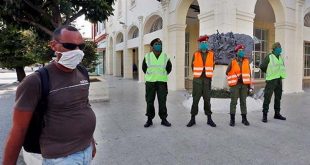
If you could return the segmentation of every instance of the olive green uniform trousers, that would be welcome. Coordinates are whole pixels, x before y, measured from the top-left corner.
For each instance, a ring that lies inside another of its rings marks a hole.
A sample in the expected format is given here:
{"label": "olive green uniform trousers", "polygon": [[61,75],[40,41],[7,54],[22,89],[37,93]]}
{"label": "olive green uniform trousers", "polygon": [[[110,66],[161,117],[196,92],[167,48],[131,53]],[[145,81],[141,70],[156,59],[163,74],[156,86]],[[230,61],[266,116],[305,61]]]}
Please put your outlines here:
{"label": "olive green uniform trousers", "polygon": [[264,113],[268,113],[269,107],[270,101],[271,103],[271,98],[273,93],[275,94],[274,101],[274,107],[275,113],[280,113],[280,105],[282,94],[282,79],[280,78],[276,79],[274,79],[272,80],[266,81],[266,85],[264,90],[264,94],[263,111]]}
{"label": "olive green uniform trousers", "polygon": [[159,113],[158,113],[161,119],[166,119],[168,115],[167,112],[166,102],[168,93],[167,82],[147,82],[145,83],[146,87],[146,92],[145,96],[147,105],[146,114],[147,117],[148,115],[148,118],[153,119],[155,116],[155,110],[154,103],[156,95],[157,95],[158,102],[159,106]]}
{"label": "olive green uniform trousers", "polygon": [[230,110],[230,114],[235,114],[236,112],[236,107],[238,99],[239,97],[240,99],[240,104],[241,114],[247,114],[246,97],[247,99],[248,91],[248,85],[243,84],[239,82],[238,81],[237,85],[230,87],[231,97]]}
{"label": "olive green uniform trousers", "polygon": [[194,116],[198,114],[198,106],[200,98],[203,97],[204,103],[204,111],[206,115],[210,115],[212,114],[211,109],[210,99],[211,97],[211,85],[212,79],[204,77],[199,77],[201,78],[194,78],[193,81],[193,89],[192,93],[193,99],[193,103],[191,109],[191,115]]}

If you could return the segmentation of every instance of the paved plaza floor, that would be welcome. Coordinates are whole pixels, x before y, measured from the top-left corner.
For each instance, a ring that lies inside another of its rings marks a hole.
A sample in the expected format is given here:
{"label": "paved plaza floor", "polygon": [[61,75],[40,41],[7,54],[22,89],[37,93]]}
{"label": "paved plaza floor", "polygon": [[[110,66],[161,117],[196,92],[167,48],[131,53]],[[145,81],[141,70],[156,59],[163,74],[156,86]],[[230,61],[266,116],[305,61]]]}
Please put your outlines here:
{"label": "paved plaza floor", "polygon": [[[213,118],[217,125],[216,129],[209,127],[206,123],[206,116],[200,111],[196,120],[197,125],[190,128],[185,127],[190,118],[190,110],[186,108],[182,105],[189,95],[184,91],[169,91],[167,104],[168,110],[168,120],[172,123],[172,127],[168,128],[160,125],[160,120],[157,114],[153,122],[153,126],[149,128],[144,128],[143,125],[146,121],[145,110],[146,105],[145,100],[144,83],[115,77],[107,77],[109,92],[109,102],[99,103],[93,103],[92,106],[97,116],[97,125],[95,133],[95,137],[98,143],[97,150],[97,155],[92,164],[119,165],[206,165],[310,165],[310,100],[310,91],[298,94],[283,95],[282,104],[282,114],[287,117],[287,121],[282,121],[273,119],[273,102],[271,103],[268,123],[261,122],[262,113],[261,110],[248,111],[248,119],[251,125],[246,127],[241,122],[241,115],[236,115],[236,127],[229,127],[229,109],[225,113],[225,110],[214,111]],[[156,112],[158,113],[157,99],[155,100]],[[213,109],[221,109],[221,107],[217,107]]]}

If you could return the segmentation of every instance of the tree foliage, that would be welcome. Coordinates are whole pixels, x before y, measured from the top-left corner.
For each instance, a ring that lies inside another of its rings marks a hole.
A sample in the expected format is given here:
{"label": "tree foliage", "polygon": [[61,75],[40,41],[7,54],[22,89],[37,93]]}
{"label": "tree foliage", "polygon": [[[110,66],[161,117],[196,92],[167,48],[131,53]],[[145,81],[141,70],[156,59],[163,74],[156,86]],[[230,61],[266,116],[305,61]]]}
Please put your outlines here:
{"label": "tree foliage", "polygon": [[[70,25],[75,19],[84,14],[86,19],[92,22],[101,22],[107,19],[111,15],[113,14],[113,10],[112,6],[115,0],[0,0],[0,18],[1,28],[0,26],[1,34],[0,33],[1,40],[0,47],[1,53],[0,55],[1,67],[12,68],[16,69],[18,80],[21,81],[24,77],[24,73],[23,67],[37,62],[44,63],[50,60],[52,52],[48,47],[47,42],[50,38],[53,30],[62,25]],[[96,53],[92,52],[88,53],[86,48],[84,62],[86,67],[93,68],[97,64],[96,59]]]}
{"label": "tree foliage", "polygon": [[1,27],[0,34],[1,41],[0,39],[0,62],[3,67],[10,69],[18,67],[22,67],[30,65],[34,63],[36,62],[33,58],[32,46],[34,45],[34,39],[32,33],[29,31],[21,31],[16,28],[16,27],[10,25],[5,27],[2,23]]}
{"label": "tree foliage", "polygon": [[1,37],[0,44],[0,62],[1,67],[4,67],[10,69],[15,69],[17,74],[17,80],[20,81],[25,77],[24,66],[27,66],[32,64],[36,62],[34,58],[33,45],[35,45],[35,37],[34,37],[32,32],[28,30],[29,31],[22,31],[11,25],[5,25],[1,23],[0,26],[0,39]]}
{"label": "tree foliage", "polygon": [[85,47],[83,51],[84,51],[84,57],[82,61],[82,64],[89,70],[87,71],[93,72],[95,71],[95,67],[99,64],[98,60],[98,56],[99,56],[96,52],[96,50],[97,46],[95,42],[91,41],[85,41]]}
{"label": "tree foliage", "polygon": [[33,27],[41,32],[39,34],[41,39],[42,38],[48,39],[52,34],[52,31],[56,28],[62,25],[69,25],[73,21],[80,16],[84,14],[86,19],[92,22],[101,22],[107,19],[111,15],[113,11],[112,5],[114,2],[114,0],[0,0],[0,16],[6,24],[16,25],[27,29]]}

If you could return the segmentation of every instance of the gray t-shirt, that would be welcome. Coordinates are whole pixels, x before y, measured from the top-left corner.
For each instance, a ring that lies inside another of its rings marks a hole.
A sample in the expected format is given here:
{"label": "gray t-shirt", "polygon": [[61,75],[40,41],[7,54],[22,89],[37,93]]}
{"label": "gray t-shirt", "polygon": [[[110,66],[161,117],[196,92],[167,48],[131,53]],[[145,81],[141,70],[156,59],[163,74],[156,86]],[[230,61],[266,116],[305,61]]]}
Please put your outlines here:
{"label": "gray t-shirt", "polygon": [[[95,128],[96,122],[96,117],[89,103],[88,97],[89,93],[89,84],[86,77],[77,69],[76,69],[71,72],[65,72],[56,67],[55,63],[52,63],[46,66],[48,70],[50,79],[50,92],[48,98],[48,108],[45,117],[45,126],[43,129],[40,141],[42,156],[45,158],[57,158],[66,156],[79,151],[83,150],[89,146],[91,142]],[[15,108],[24,111],[34,111],[37,104],[41,96],[41,83],[39,74],[35,72],[25,78],[17,88],[15,104]]]}

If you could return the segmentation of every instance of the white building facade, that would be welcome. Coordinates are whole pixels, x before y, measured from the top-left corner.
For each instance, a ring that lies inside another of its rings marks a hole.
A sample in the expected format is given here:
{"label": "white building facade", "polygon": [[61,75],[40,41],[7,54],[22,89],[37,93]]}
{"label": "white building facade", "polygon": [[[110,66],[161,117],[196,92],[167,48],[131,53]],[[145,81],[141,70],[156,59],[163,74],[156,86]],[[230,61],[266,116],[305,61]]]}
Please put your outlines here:
{"label": "white building facade", "polygon": [[[127,79],[137,79],[141,82],[145,81],[141,66],[145,54],[150,51],[150,41],[156,38],[160,38],[163,42],[163,51],[169,55],[173,67],[169,77],[168,85],[171,90],[181,90],[189,87],[192,79],[191,62],[192,56],[198,47],[197,38],[201,35],[210,35],[217,32],[224,33],[230,32],[247,34],[255,37],[259,39],[261,43],[255,45],[255,49],[253,52],[254,66],[259,64],[266,55],[270,52],[271,46],[274,42],[281,42],[287,73],[287,78],[284,80],[283,89],[285,93],[299,92],[303,92],[303,82],[310,79],[310,0],[116,0],[114,7],[114,16],[111,16],[105,23],[106,31],[105,66],[106,74],[110,74],[116,76],[120,76]],[[212,83],[213,87],[222,87],[226,86],[225,72],[227,66],[221,65],[216,65],[214,78]],[[255,82],[264,82],[264,74],[253,66]],[[133,74],[133,65],[138,66],[138,72]]]}

